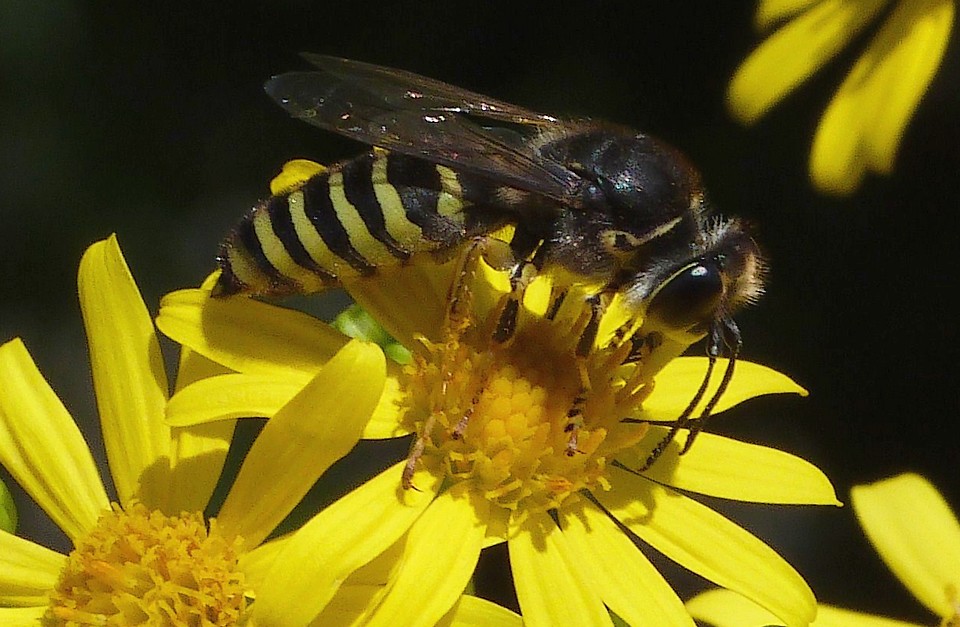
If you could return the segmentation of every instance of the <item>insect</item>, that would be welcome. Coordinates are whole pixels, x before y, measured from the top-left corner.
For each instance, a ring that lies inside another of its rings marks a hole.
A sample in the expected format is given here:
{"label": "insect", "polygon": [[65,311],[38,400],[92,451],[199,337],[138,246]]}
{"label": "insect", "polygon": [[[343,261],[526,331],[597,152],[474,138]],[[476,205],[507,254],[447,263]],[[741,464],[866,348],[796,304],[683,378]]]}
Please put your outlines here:
{"label": "insect", "polygon": [[[518,307],[530,276],[548,273],[558,287],[554,303],[560,303],[570,285],[587,289],[592,316],[576,351],[585,355],[593,346],[601,313],[616,293],[643,324],[621,334],[634,345],[629,360],[642,362],[653,371],[705,336],[709,370],[696,396],[647,459],[646,469],[684,427],[691,430],[682,451],[689,447],[730,381],[742,341],[732,314],[762,293],[764,266],[757,245],[739,220],[711,217],[698,172],[679,151],[646,134],[606,122],[558,119],[409,72],[335,57],[304,54],[315,70],[280,74],[266,82],[264,90],[296,119],[376,147],[363,155],[336,164],[308,179],[301,187],[273,196],[253,207],[222,244],[218,258],[222,272],[213,296],[241,293],[270,296],[321,291],[353,276],[374,277],[379,269],[404,263],[419,253],[449,254],[485,236],[484,246],[499,247],[512,288],[492,339],[507,342],[515,330]],[[695,420],[693,410],[702,402],[718,356],[730,357],[719,387]],[[509,243],[486,237],[506,224],[516,227]]]}

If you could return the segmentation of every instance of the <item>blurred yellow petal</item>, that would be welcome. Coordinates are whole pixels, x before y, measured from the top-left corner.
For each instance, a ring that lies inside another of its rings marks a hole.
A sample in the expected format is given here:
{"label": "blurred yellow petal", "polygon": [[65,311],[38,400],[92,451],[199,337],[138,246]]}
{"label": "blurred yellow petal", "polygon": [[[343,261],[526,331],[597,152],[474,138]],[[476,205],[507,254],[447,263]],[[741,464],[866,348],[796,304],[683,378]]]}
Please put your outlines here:
{"label": "blurred yellow petal", "polygon": [[[673,360],[656,376],[654,392],[643,404],[643,410],[639,417],[656,421],[674,421],[689,404],[707,371],[707,357],[680,357]],[[712,413],[717,414],[751,398],[774,393],[792,393],[807,396],[807,391],[785,375],[765,366],[746,361],[736,361],[733,378]],[[717,363],[706,393],[694,413],[698,414],[719,386],[727,361],[721,358]]]}
{"label": "blurred yellow petal", "polygon": [[[774,615],[742,596],[728,590],[714,589],[702,593],[689,600],[686,605],[688,610],[693,617],[715,627],[767,627],[777,623],[777,619]],[[923,627],[923,626],[823,605],[819,605],[817,617],[810,627]]]}
{"label": "blurred yellow petal", "polygon": [[810,161],[811,177],[819,189],[845,195],[856,189],[867,170],[886,174],[892,169],[898,145],[908,122],[939,65],[952,27],[954,7],[952,0],[916,0],[909,2],[899,2],[891,15],[843,82],[826,110],[815,135]]}
{"label": "blurred yellow petal", "polygon": [[[653,466],[643,472],[644,476],[672,487],[699,494],[755,503],[841,505],[829,480],[817,467],[802,459],[777,449],[752,444],[708,433],[701,433],[693,447],[681,457],[679,444],[671,443]],[[622,459],[628,467],[637,467],[647,459],[650,450],[637,447],[640,453],[630,460]],[[662,427],[653,427],[646,440],[659,443],[668,430]]]}
{"label": "blurred yellow petal", "polygon": [[10,608],[0,608],[0,623],[6,627],[38,627],[43,624],[42,620],[47,610],[47,605],[36,607]]}
{"label": "blurred yellow petal", "polygon": [[865,614],[827,605],[821,605],[817,612],[817,619],[811,623],[809,627],[927,627],[916,623],[908,623],[901,620],[895,620],[881,616],[874,616],[870,614]]}
{"label": "blurred yellow petal", "polygon": [[121,503],[128,504],[134,497],[150,507],[165,509],[168,497],[170,429],[164,422],[164,407],[169,392],[163,359],[152,321],[115,237],[91,245],[82,257],[78,278],[80,304],[87,333],[91,367],[104,442],[111,471]]}
{"label": "blurred yellow petal", "polygon": [[732,114],[744,123],[752,123],[833,57],[865,26],[871,22],[876,15],[886,4],[886,0],[860,0],[854,3],[847,0],[824,0],[782,27],[765,40],[740,66],[731,81],[727,96],[728,104]]}
{"label": "blurred yellow petal", "polygon": [[816,604],[813,594],[800,575],[772,549],[757,538],[710,508],[674,491],[614,467],[610,474],[612,489],[608,492],[594,492],[595,496],[602,506],[640,538],[674,561],[718,585],[740,593],[770,610],[789,627],[807,625],[815,616]]}
{"label": "blurred yellow petal", "polygon": [[388,548],[408,530],[432,501],[439,486],[438,478],[423,470],[414,475],[415,490],[402,490],[400,479],[405,461],[391,467],[317,514],[289,538],[259,592],[253,615],[258,625],[282,627],[308,623],[324,608],[348,576]]}
{"label": "blurred yellow petal", "polygon": [[246,298],[212,299],[206,291],[193,289],[174,292],[162,298],[160,312],[156,321],[158,328],[168,337],[233,370],[249,374],[299,375],[316,372],[331,355],[344,346],[349,339],[322,322],[308,315]]}
{"label": "blurred yellow petal", "polygon": [[589,501],[581,500],[574,506],[560,511],[560,523],[563,533],[594,590],[602,599],[604,604],[633,627],[694,626],[693,621],[676,593],[657,570],[630,539],[605,512]]}
{"label": "blurred yellow petal", "polygon": [[269,420],[249,451],[218,517],[223,533],[241,535],[249,548],[264,540],[295,506],[327,468],[348,453],[358,442],[364,427],[380,396],[385,374],[385,362],[381,349],[374,344],[353,340],[337,353],[298,394]]}
{"label": "blurred yellow petal", "polygon": [[754,23],[757,29],[765,32],[769,27],[778,22],[791,17],[805,10],[818,3],[822,2],[822,0],[761,0],[754,17]]}
{"label": "blurred yellow petal", "polygon": [[547,513],[536,513],[529,516],[516,530],[512,530],[508,542],[510,562],[517,594],[525,624],[533,627],[562,625],[593,626],[612,626],[611,618],[577,558],[579,554],[569,546],[569,541]]}
{"label": "blurred yellow petal", "polygon": [[270,417],[304,388],[311,379],[307,372],[294,375],[230,373],[202,379],[185,387],[171,397],[167,407],[167,420],[171,425],[186,426],[206,423],[214,421],[247,417]]}
{"label": "blurred yellow petal", "polygon": [[21,341],[16,339],[0,346],[0,457],[0,461],[22,487],[71,539],[77,538],[94,526],[101,513],[109,508],[109,501],[90,451],[79,430],[57,396],[44,379]]}
{"label": "blurred yellow petal", "polygon": [[[868,129],[865,150],[868,163],[876,172],[887,173],[892,169],[896,152],[905,128],[940,64],[952,29],[955,6],[953,0],[914,0],[899,3],[857,65],[866,64],[875,66],[868,79],[876,85],[864,89],[873,92],[878,102],[876,117]],[[851,74],[857,73],[856,65]]]}
{"label": "blurred yellow petal", "polygon": [[952,615],[957,610],[950,601],[960,588],[960,573],[956,570],[960,560],[960,526],[955,515],[941,495],[928,481],[916,474],[905,474],[868,485],[854,487],[851,492],[851,499],[854,510],[868,538],[889,568],[922,604],[941,617]]}
{"label": "blurred yellow petal", "polygon": [[824,605],[819,605],[817,617],[810,627],[927,627],[920,624],[901,621],[879,616],[872,615]]}
{"label": "blurred yellow petal", "polygon": [[[407,536],[399,568],[395,575],[395,581],[366,625],[373,627],[397,625],[431,627],[450,610],[467,586],[478,560],[486,526],[478,517],[483,518],[488,502],[462,497],[456,498],[448,490],[433,501],[411,528]],[[455,542],[437,542],[438,538],[454,538]]]}
{"label": "blurred yellow petal", "polygon": [[437,627],[520,627],[524,624],[522,618],[517,614],[494,603],[478,597],[468,595],[464,595],[444,618],[437,623]]}
{"label": "blurred yellow petal", "polygon": [[14,605],[18,606],[37,605],[47,606],[49,592],[55,585],[66,562],[65,556],[17,536],[0,531],[0,605]]}

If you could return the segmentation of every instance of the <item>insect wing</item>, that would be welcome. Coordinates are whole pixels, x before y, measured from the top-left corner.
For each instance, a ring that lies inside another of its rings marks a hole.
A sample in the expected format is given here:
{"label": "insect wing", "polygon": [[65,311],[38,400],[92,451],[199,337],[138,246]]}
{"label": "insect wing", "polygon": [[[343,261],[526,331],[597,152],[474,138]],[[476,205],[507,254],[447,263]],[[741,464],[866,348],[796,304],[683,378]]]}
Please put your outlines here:
{"label": "insect wing", "polygon": [[491,119],[495,121],[539,127],[559,124],[556,119],[408,72],[341,59],[311,55],[307,58],[322,70],[315,72],[291,72],[274,77],[265,84],[266,92],[293,116],[311,124],[363,142],[486,176],[500,183],[546,196],[577,207],[582,179],[558,163],[539,157],[527,144],[522,135],[509,129],[485,128],[472,121],[468,116]]}
{"label": "insect wing", "polygon": [[411,109],[470,114],[504,122],[542,126],[558,124],[559,120],[552,116],[536,112],[446,83],[407,71],[331,56],[303,53],[302,57],[323,72],[376,94],[390,105],[398,109]]}

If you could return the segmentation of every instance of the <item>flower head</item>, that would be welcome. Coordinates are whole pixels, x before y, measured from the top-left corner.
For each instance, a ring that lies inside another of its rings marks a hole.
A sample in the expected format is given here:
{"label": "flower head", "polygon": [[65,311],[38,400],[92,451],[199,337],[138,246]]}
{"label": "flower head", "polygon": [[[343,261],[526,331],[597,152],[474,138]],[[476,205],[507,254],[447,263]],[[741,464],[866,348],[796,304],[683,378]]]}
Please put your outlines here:
{"label": "flower head", "polygon": [[[187,429],[169,426],[164,419],[169,391],[156,331],[114,237],[91,246],[80,263],[79,288],[102,431],[117,497],[112,503],[82,434],[18,338],[0,346],[0,462],[69,537],[74,549],[66,556],[3,531],[0,535],[0,624],[38,624],[43,620],[58,624],[167,625],[233,625],[240,621],[284,538],[263,542],[326,468],[352,448],[379,397],[384,377],[383,355],[375,346],[357,341],[346,345],[309,379],[274,417],[252,447],[216,520],[205,520],[202,513],[218,480],[235,422],[223,420]],[[189,350],[181,354],[179,385],[225,370]],[[303,408],[324,411],[332,422],[318,424]],[[331,398],[341,384],[351,391],[349,398]],[[340,611],[362,612],[342,599],[338,601]],[[344,582],[349,595],[360,584]],[[309,456],[300,457],[300,445],[309,448]]]}
{"label": "flower head", "polygon": [[[389,363],[385,392],[365,429],[365,437],[382,438],[415,433],[413,455],[365,483],[317,515],[291,537],[253,610],[259,622],[276,625],[307,622],[324,607],[346,577],[394,545],[402,554],[368,624],[431,624],[447,610],[469,582],[482,547],[506,541],[524,622],[531,624],[609,624],[608,608],[632,624],[693,624],[678,597],[636,545],[636,538],[701,575],[759,601],[793,626],[811,621],[815,600],[798,573],[758,539],[690,496],[699,493],[750,502],[837,504],[830,483],[810,464],[782,452],[705,433],[683,459],[675,442],[648,471],[637,471],[667,428],[648,423],[676,420],[703,379],[707,358],[678,358],[665,366],[653,382],[643,364],[624,363],[631,346],[612,340],[624,314],[615,305],[601,323],[598,346],[584,358],[575,349],[588,319],[577,297],[568,297],[557,313],[546,314],[550,284],[538,279],[528,289],[515,335],[506,346],[490,341],[506,289],[506,277],[481,263],[451,313],[446,310],[453,265],[417,264],[349,286],[350,293],[414,354],[407,367]],[[165,334],[238,372],[185,387],[171,402],[172,420],[199,423],[219,415],[273,415],[335,342],[329,328],[301,314],[246,299],[214,300],[204,291],[190,290],[166,296],[157,323]],[[761,394],[804,391],[781,374],[743,361],[716,411]],[[299,590],[304,601],[296,609],[273,601],[274,592]],[[294,553],[311,556],[296,568],[287,568]],[[404,489],[405,465],[413,489]],[[216,406],[201,400],[216,395]]]}
{"label": "flower head", "polygon": [[831,101],[816,132],[810,159],[810,173],[815,186],[829,193],[846,194],[856,190],[867,171],[885,174],[891,170],[903,131],[940,64],[950,34],[955,9],[953,0],[762,0],[755,20],[761,29],[784,23],[743,62],[729,85],[728,101],[731,110],[738,119],[750,124],[830,60],[866,28],[879,21],[883,22]]}
{"label": "flower head", "polygon": [[[960,561],[960,524],[941,494],[925,479],[909,472],[868,485],[855,486],[850,493],[853,509],[866,535],[886,565],[918,600],[939,619],[939,627],[950,627],[960,624],[960,576],[957,572],[957,565]],[[714,590],[701,594],[687,603],[694,616],[719,627],[732,626],[743,627],[768,625],[776,619],[773,615],[740,596],[721,590]],[[923,627],[918,625],[827,605],[820,605],[815,626],[828,627],[834,625],[873,627]]]}

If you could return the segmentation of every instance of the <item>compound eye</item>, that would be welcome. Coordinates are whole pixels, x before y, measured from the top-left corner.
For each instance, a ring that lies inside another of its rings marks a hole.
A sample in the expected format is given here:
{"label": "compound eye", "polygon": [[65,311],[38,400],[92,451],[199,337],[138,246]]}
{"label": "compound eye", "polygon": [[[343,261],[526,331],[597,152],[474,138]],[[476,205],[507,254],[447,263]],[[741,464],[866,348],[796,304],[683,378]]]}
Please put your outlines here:
{"label": "compound eye", "polygon": [[719,263],[715,260],[700,260],[681,269],[666,280],[655,293],[647,310],[647,319],[658,323],[668,329],[690,332],[701,335],[707,332],[709,325],[715,318],[722,302],[724,291],[723,275]]}

